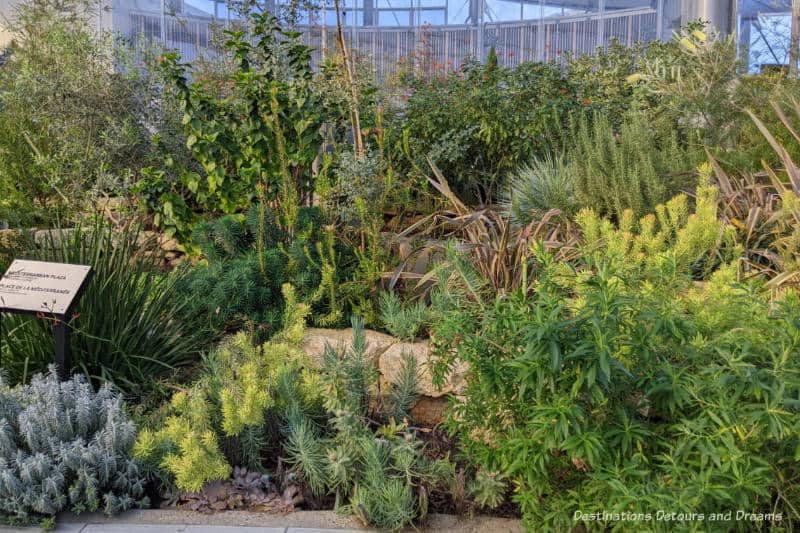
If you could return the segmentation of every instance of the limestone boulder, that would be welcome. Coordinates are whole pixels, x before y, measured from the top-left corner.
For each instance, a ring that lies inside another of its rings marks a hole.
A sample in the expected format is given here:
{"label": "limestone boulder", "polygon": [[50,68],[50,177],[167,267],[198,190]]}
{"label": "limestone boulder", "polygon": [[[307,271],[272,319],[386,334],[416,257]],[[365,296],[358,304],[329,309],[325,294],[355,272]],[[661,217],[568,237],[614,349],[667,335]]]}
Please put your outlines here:
{"label": "limestone boulder", "polygon": [[418,388],[421,396],[432,398],[438,398],[452,394],[461,394],[465,387],[467,371],[467,365],[463,363],[457,363],[450,375],[446,379],[441,389],[437,388],[433,383],[431,367],[430,352],[428,340],[414,343],[398,342],[389,346],[379,357],[379,367],[383,388],[397,381],[402,370],[405,358],[409,355],[416,360],[419,374]]}
{"label": "limestone boulder", "polygon": [[[353,328],[339,330],[319,328],[308,328],[305,332],[302,348],[314,365],[321,368],[324,357],[325,348],[327,344],[339,349],[350,349],[352,345],[353,333]],[[371,330],[365,330],[366,348],[365,358],[375,363],[385,351],[398,342],[394,337]]]}

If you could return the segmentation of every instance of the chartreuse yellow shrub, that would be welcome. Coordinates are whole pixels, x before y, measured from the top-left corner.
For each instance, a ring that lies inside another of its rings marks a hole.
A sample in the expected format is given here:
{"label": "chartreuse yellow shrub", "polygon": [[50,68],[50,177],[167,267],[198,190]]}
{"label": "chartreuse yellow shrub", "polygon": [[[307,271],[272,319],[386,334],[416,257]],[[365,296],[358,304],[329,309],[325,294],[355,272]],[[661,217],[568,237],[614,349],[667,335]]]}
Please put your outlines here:
{"label": "chartreuse yellow shrub", "polygon": [[156,431],[146,429],[141,431],[134,447],[134,456],[141,460],[158,462],[159,466],[172,474],[178,487],[188,490],[197,491],[207,480],[225,478],[230,474],[231,468],[220,450],[218,441],[212,425],[210,413],[211,405],[200,389],[194,389],[188,392],[179,392],[173,396],[171,407],[175,414],[167,419],[163,427]]}
{"label": "chartreuse yellow shrub", "polygon": [[702,185],[698,187],[693,213],[690,208],[688,196],[679,194],[664,204],[656,206],[655,212],[635,221],[631,211],[624,212],[617,225],[590,209],[582,209],[576,218],[588,247],[596,249],[596,254],[601,254],[605,262],[613,263],[615,269],[628,272],[643,268],[649,272],[660,270],[663,262],[673,263],[673,270],[677,272],[685,271],[695,263],[706,257],[722,243],[725,233],[724,225],[717,219],[717,187]]}
{"label": "chartreuse yellow shrub", "polygon": [[228,477],[232,468],[221,447],[221,440],[242,437],[250,429],[259,430],[264,424],[266,414],[279,403],[279,385],[286,374],[297,374],[300,384],[298,389],[308,402],[313,402],[320,389],[304,382],[313,382],[312,375],[304,369],[305,355],[300,348],[308,306],[297,303],[293,287],[284,284],[283,290],[286,306],[283,330],[263,345],[253,346],[246,334],[240,333],[222,344],[210,357],[205,375],[187,391],[177,393],[173,396],[168,417],[162,427],[154,430],[142,430],[134,450],[135,456],[164,470],[173,476],[175,485],[182,490],[196,491],[209,481]]}

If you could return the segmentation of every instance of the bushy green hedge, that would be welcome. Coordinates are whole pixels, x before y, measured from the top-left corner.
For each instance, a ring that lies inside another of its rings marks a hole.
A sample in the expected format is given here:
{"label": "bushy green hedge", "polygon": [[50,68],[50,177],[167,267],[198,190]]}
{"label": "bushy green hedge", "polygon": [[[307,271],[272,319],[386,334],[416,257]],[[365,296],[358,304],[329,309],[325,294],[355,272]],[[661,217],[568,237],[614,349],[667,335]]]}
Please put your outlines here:
{"label": "bushy green hedge", "polygon": [[552,64],[524,63],[514,70],[488,62],[486,66],[471,61],[458,71],[439,79],[420,81],[412,85],[412,93],[403,109],[401,125],[395,126],[399,147],[407,149],[414,165],[428,172],[427,155],[431,158],[459,194],[472,200],[481,199],[493,200],[497,192],[496,187],[506,173],[536,156],[551,150],[571,110],[578,105],[572,94],[569,80],[562,78],[559,68]]}
{"label": "bushy green hedge", "polygon": [[[725,241],[725,230],[716,222],[714,189],[701,189],[696,214],[689,215],[684,201],[677,200],[636,224],[630,218],[618,228],[586,211],[577,217],[588,242],[576,264],[553,263],[546,254],[539,255],[538,283],[533,294],[512,293],[486,303],[457,297],[433,328],[440,347],[439,373],[461,359],[471,367],[464,401],[456,402],[449,427],[460,435],[467,457],[499,481],[495,492],[514,489],[513,499],[520,505],[527,525],[537,529],[567,531],[580,524],[574,513],[603,510],[613,513],[655,513],[659,510],[712,513],[738,510],[783,513],[779,528],[798,518],[795,511],[800,501],[796,456],[800,440],[800,299],[795,290],[773,295],[760,281],[738,282],[735,264],[722,266],[702,282],[692,280]],[[745,531],[762,526],[744,520],[718,523],[683,524],[679,527]],[[611,519],[584,523],[588,529],[622,527],[624,523]],[[642,527],[671,531],[677,524],[652,521]]]}

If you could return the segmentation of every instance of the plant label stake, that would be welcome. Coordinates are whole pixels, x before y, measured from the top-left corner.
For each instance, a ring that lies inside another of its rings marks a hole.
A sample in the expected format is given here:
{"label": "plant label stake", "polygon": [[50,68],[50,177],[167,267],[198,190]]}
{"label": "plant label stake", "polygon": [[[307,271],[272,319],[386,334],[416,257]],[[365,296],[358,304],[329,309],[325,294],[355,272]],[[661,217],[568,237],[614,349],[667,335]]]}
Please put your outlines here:
{"label": "plant label stake", "polygon": [[[68,324],[74,307],[92,277],[91,266],[24,260],[14,260],[0,281],[0,320],[3,313],[29,314],[44,319],[51,319],[55,321],[55,362],[59,377],[63,380],[67,379],[70,367],[70,328]],[[2,335],[2,325],[0,321],[0,335]]]}

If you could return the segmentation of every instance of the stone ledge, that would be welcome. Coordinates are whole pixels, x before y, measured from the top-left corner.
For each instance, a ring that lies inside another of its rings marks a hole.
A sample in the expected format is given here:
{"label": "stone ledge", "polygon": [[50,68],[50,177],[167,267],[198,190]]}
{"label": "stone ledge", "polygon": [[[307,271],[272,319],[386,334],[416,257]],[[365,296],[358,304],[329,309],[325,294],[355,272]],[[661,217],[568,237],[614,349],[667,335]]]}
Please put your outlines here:
{"label": "stone ledge", "polygon": [[[22,238],[30,239],[39,248],[49,247],[52,243],[53,247],[59,247],[61,235],[68,236],[74,231],[69,228],[61,229],[41,229],[31,228],[22,230],[14,229],[0,230],[0,247],[9,245],[16,240]],[[154,253],[160,255],[162,262],[171,266],[176,266],[183,258],[185,254],[176,240],[154,231],[140,231],[138,241],[140,246],[146,247]]]}

